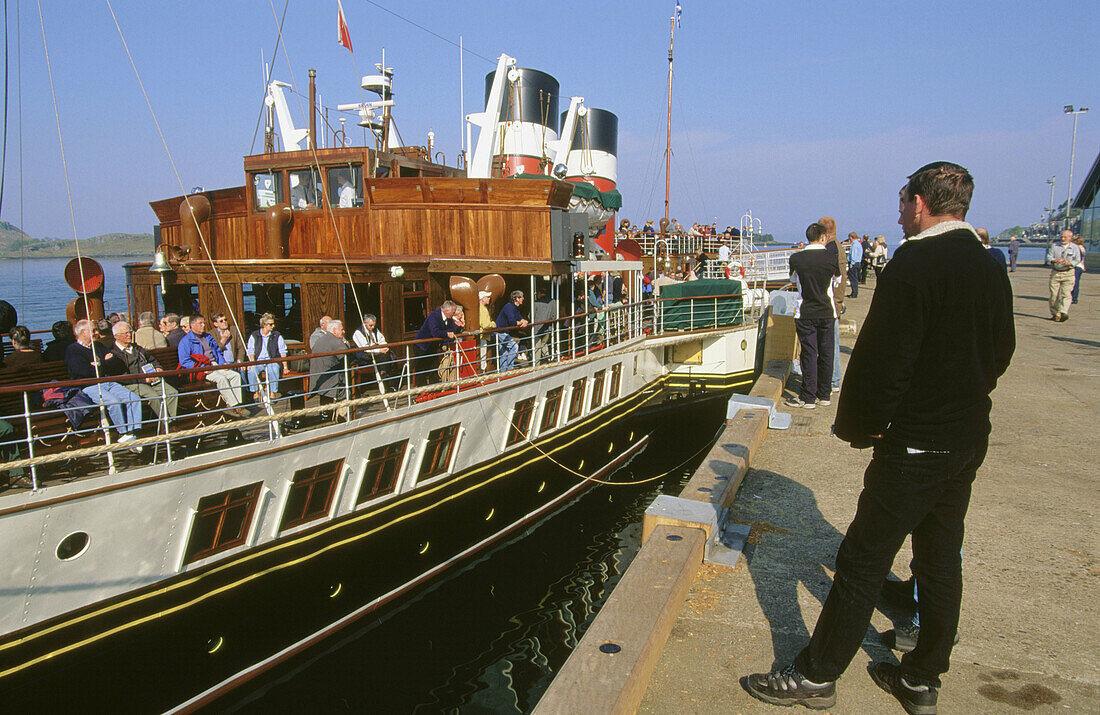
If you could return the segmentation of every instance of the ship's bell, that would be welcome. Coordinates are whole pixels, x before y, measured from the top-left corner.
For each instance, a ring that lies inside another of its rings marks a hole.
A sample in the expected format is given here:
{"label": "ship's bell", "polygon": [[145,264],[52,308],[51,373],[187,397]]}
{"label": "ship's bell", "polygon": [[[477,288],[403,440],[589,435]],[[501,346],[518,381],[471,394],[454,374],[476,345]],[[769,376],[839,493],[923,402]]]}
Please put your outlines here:
{"label": "ship's bell", "polygon": [[164,252],[160,251],[156,251],[154,255],[154,259],[149,271],[159,275],[162,295],[166,294],[166,285],[165,278],[166,274],[172,272],[173,270],[167,260]]}

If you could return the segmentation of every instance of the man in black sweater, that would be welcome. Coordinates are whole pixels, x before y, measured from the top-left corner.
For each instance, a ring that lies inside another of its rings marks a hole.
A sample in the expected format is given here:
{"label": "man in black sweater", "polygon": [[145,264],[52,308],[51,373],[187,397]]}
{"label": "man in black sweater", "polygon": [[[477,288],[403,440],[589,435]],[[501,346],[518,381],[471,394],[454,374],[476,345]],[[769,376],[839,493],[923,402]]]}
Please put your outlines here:
{"label": "man in black sweater", "polygon": [[837,554],[835,579],[808,646],[785,669],[743,677],[742,685],[754,697],[775,704],[828,708],[836,702],[835,683],[860,648],[882,584],[905,537],[912,533],[914,574],[920,586],[921,629],[915,649],[902,657],[900,667],[882,661],[871,666],[871,677],[910,713],[935,714],[941,674],[947,671],[958,622],[962,589],[960,550],[972,483],[986,452],[990,430],[990,394],[1007,367],[1015,346],[1011,288],[1006,274],[989,255],[965,219],[973,189],[973,179],[962,166],[939,161],[915,172],[900,193],[899,220],[908,239],[883,271],[844,378],[833,432],[856,448],[875,447],[855,516]]}
{"label": "man in black sweater", "polygon": [[835,258],[825,247],[829,232],[823,224],[814,222],[806,229],[807,247],[789,258],[790,271],[800,294],[801,301],[795,313],[795,325],[801,348],[802,385],[798,396],[787,400],[788,406],[812,409],[818,404],[830,405],[834,352],[834,324],[837,318],[833,294],[839,283],[840,272]]}

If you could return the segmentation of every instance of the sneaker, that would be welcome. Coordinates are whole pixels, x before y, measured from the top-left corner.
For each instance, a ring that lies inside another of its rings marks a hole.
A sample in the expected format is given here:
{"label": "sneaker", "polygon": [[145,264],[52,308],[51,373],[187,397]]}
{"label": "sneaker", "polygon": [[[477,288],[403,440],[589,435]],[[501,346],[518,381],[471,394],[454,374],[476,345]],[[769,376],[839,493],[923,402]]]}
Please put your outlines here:
{"label": "sneaker", "polygon": [[831,404],[831,399],[821,399],[819,398],[816,403],[817,405],[822,406],[830,406]]}
{"label": "sneaker", "polygon": [[1059,316],[1059,322],[1066,322],[1068,319],[1068,314],[1066,313],[1060,313]]}
{"label": "sneaker", "polygon": [[833,394],[839,393],[841,389],[839,386],[836,386],[832,387],[831,392]]}
{"label": "sneaker", "polygon": [[[919,636],[921,627],[910,622],[899,625],[885,635],[887,643],[893,642],[892,648],[900,652],[905,653],[911,652],[915,649]],[[956,646],[959,642],[959,636],[957,631],[953,642]]]}
{"label": "sneaker", "polygon": [[132,433],[127,433],[119,436],[118,441],[119,444],[124,444],[135,440],[136,436]]}
{"label": "sneaker", "polygon": [[884,662],[880,662],[872,665],[869,669],[870,674],[875,683],[883,690],[893,695],[910,715],[936,715],[937,711],[938,688],[923,684],[910,684],[901,673],[899,666]]}
{"label": "sneaker", "polygon": [[885,580],[881,588],[882,599],[891,605],[909,612],[914,612],[917,608],[917,604],[914,598],[914,578],[903,581]]}
{"label": "sneaker", "polygon": [[796,408],[815,409],[816,405],[813,403],[806,402],[796,396],[785,399],[785,406]]}
{"label": "sneaker", "polygon": [[793,664],[772,673],[758,673],[742,677],[739,684],[753,697],[770,704],[785,706],[800,704],[810,709],[824,710],[836,705],[835,681],[817,684],[806,679]]}

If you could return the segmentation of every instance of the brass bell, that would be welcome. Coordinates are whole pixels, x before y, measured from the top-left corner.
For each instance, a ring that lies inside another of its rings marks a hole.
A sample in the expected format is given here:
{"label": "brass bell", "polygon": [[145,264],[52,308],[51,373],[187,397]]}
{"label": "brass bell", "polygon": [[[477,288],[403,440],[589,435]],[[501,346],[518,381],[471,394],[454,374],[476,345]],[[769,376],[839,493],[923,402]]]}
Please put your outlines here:
{"label": "brass bell", "polygon": [[162,295],[166,294],[166,288],[165,275],[173,271],[163,251],[156,251],[154,255],[154,259],[149,271],[159,275]]}

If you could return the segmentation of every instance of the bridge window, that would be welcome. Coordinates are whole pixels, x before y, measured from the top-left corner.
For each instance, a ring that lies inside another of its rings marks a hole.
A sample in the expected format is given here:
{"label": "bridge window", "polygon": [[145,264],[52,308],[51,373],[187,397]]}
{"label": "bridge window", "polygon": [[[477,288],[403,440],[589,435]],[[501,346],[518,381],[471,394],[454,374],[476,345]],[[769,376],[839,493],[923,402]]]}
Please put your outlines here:
{"label": "bridge window", "polygon": [[509,432],[505,447],[509,447],[525,440],[528,434],[534,410],[535,402],[535,397],[531,397],[515,403],[509,428]]}
{"label": "bridge window", "polygon": [[540,435],[545,433],[557,427],[564,387],[557,387],[548,391],[546,395],[539,432]]}
{"label": "bridge window", "polygon": [[402,441],[374,448],[369,453],[367,465],[356,503],[361,504],[381,494],[394,491],[407,448],[408,440]]}
{"label": "bridge window", "polygon": [[310,169],[294,170],[289,172],[290,194],[290,204],[293,209],[315,209],[320,207],[323,196],[320,174],[317,169]]}
{"label": "bridge window", "polygon": [[362,207],[363,203],[363,186],[361,170],[361,165],[332,167],[327,168],[329,201],[331,205],[340,208]]}
{"label": "bridge window", "polygon": [[283,201],[282,171],[252,174],[252,179],[254,194],[254,206],[256,211],[263,211]]}
{"label": "bridge window", "polygon": [[602,403],[604,382],[606,370],[600,370],[593,376],[593,384],[590,409],[597,409]]}
{"label": "bridge window", "polygon": [[419,472],[418,481],[445,473],[449,468],[460,425],[456,423],[430,432],[426,441],[425,450]]}
{"label": "bridge window", "polygon": [[570,398],[570,404],[568,414],[568,420],[572,421],[580,416],[583,411],[583,403],[587,378],[581,378],[572,382]]}
{"label": "bridge window", "polygon": [[256,483],[204,497],[199,500],[188,542],[184,564],[191,563],[244,543],[252,519],[261,485]]}
{"label": "bridge window", "polygon": [[297,470],[294,475],[281,521],[280,530],[299,525],[319,518],[328,513],[339,474],[343,465],[343,459],[338,459],[305,469]]}

